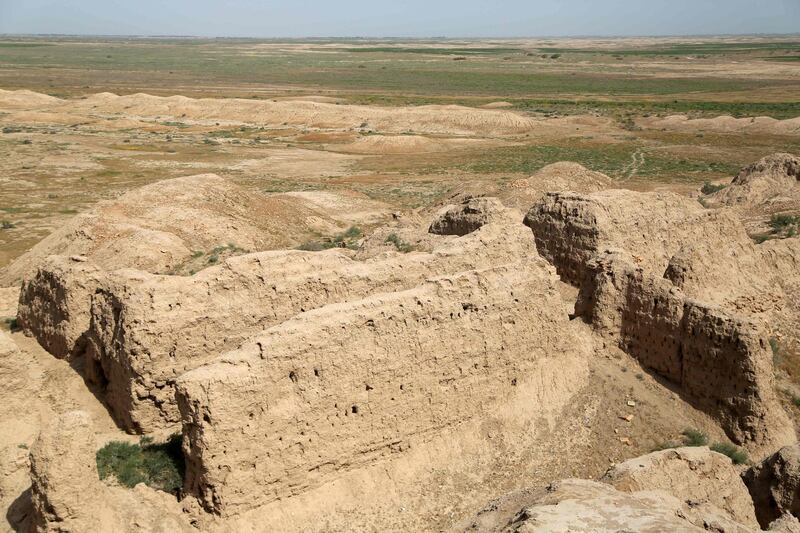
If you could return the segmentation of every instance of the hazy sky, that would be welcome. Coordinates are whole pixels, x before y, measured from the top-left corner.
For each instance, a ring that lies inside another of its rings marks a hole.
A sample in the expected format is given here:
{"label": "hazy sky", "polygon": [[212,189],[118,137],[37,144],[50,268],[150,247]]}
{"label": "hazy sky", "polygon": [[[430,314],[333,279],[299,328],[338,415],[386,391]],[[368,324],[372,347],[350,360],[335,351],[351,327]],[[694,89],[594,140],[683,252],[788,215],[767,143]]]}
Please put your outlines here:
{"label": "hazy sky", "polygon": [[405,0],[85,0],[0,0],[0,33],[29,33],[286,37],[329,36],[397,36],[414,37],[437,36],[465,37],[494,36],[620,35],[682,35],[744,33],[781,33],[800,32],[800,0]]}

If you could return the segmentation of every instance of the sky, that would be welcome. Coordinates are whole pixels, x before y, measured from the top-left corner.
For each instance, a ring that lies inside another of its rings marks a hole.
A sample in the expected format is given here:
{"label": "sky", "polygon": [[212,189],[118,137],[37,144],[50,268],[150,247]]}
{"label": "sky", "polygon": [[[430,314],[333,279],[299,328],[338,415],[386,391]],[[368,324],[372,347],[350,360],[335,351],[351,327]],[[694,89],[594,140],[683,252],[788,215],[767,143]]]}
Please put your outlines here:
{"label": "sky", "polygon": [[36,33],[106,35],[173,35],[280,38],[287,37],[505,37],[691,35],[769,33],[800,33],[800,0],[389,0],[29,0],[0,0],[0,33],[29,34]]}

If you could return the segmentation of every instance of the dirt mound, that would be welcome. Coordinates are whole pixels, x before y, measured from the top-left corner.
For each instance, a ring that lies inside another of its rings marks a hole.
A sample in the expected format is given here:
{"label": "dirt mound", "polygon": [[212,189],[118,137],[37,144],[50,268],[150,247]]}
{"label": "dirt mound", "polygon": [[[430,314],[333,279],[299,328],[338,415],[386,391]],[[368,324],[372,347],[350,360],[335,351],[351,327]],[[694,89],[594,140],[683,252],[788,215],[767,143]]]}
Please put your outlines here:
{"label": "dirt mound", "polygon": [[800,118],[780,120],[769,117],[735,118],[730,116],[723,116],[707,119],[692,119],[684,115],[674,115],[663,118],[641,119],[636,123],[648,129],[663,129],[681,131],[693,133],[700,131],[727,133],[752,133],[786,135],[793,135],[800,134]]}
{"label": "dirt mound", "polygon": [[0,89],[0,106],[4,109],[29,109],[39,107],[44,107],[54,105],[62,102],[59,99],[51,96],[27,90],[23,90],[9,91]]}
{"label": "dirt mound", "polygon": [[504,101],[500,101],[496,102],[492,102],[487,104],[482,105],[481,108],[488,109],[500,109],[513,107],[514,104]]}
{"label": "dirt mound", "polygon": [[768,202],[780,197],[788,197],[800,201],[800,159],[791,154],[779,153],[766,157],[742,170],[732,181],[728,187],[704,197],[704,201],[711,206],[741,206],[750,207]]}
{"label": "dirt mound", "polygon": [[248,123],[280,127],[285,126],[327,129],[371,129],[375,131],[400,134],[410,132],[433,134],[478,135],[513,134],[529,131],[535,127],[535,120],[510,111],[479,109],[453,105],[430,105],[415,107],[387,108],[306,101],[275,101],[232,99],[193,99],[180,96],[162,97],[140,94],[120,96],[102,92],[82,100],[42,103],[40,107],[77,111],[95,115],[123,115],[133,118],[171,117],[183,121],[238,123]]}
{"label": "dirt mound", "polygon": [[444,140],[412,135],[389,136],[375,135],[358,137],[352,144],[337,146],[336,150],[341,152],[359,154],[412,154],[436,152],[444,152],[457,147],[459,143]]}
{"label": "dirt mound", "polygon": [[246,250],[263,250],[296,245],[314,230],[340,227],[331,221],[326,222],[324,213],[298,200],[285,197],[271,197],[250,192],[217,175],[207,174],[162,181],[127,192],[115,200],[100,203],[88,213],[77,216],[31,249],[4,270],[0,282],[5,285],[11,285],[31,273],[48,255],[84,256],[105,270],[128,267],[154,272],[168,271],[178,267],[195,252],[207,252],[216,247],[229,245]]}
{"label": "dirt mound", "polygon": [[753,502],[748,491],[737,470],[728,457],[710,450],[706,447],[689,447],[659,451],[615,465],[604,476],[601,481],[612,485],[619,490],[631,492],[662,490],[690,503],[694,509],[710,505],[726,512],[731,520],[754,529],[758,529]]}
{"label": "dirt mound", "polygon": [[498,195],[506,205],[527,210],[535,203],[541,200],[545,193],[552,192],[570,191],[580,193],[590,193],[610,189],[614,180],[600,172],[592,171],[577,163],[569,162],[558,162],[544,167],[528,178],[519,179],[511,182]]}

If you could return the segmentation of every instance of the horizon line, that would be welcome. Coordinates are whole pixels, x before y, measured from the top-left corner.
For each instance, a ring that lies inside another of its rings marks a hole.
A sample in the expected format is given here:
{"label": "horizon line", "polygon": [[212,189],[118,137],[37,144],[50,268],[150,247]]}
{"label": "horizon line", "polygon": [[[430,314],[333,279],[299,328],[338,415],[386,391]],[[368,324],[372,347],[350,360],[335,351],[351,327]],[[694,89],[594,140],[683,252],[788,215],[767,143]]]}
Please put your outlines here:
{"label": "horizon line", "polygon": [[484,36],[406,36],[400,35],[388,36],[367,35],[337,36],[333,35],[325,36],[276,36],[272,37],[258,36],[191,35],[149,34],[115,34],[71,33],[6,33],[0,32],[0,37],[71,37],[147,39],[198,39],[231,40],[235,39],[256,40],[333,40],[337,39],[350,40],[396,40],[400,39],[415,40],[489,40],[560,39],[589,39],[596,38],[619,39],[654,38],[678,38],[715,37],[719,38],[730,37],[800,37],[800,32],[790,33],[723,33],[691,34],[652,34],[628,35],[606,34],[574,34],[554,35]]}

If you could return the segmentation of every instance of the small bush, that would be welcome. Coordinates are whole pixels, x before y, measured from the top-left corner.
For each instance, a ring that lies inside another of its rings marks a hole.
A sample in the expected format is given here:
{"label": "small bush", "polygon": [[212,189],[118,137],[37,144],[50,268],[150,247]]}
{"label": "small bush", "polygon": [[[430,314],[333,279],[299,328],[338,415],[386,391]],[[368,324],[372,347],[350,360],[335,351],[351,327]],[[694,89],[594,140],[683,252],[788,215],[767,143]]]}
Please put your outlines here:
{"label": "small bush", "polygon": [[716,443],[710,447],[714,451],[720,453],[729,457],[734,464],[747,464],[748,458],[746,452],[730,443]]}
{"label": "small bush", "polygon": [[389,243],[394,245],[396,249],[402,253],[408,253],[413,251],[413,247],[408,243],[404,241],[395,233],[391,233],[384,242]]}
{"label": "small bush", "polygon": [[683,433],[685,445],[687,446],[694,447],[704,446],[708,444],[708,438],[706,434],[701,431],[694,429],[686,429]]}
{"label": "small bush", "polygon": [[792,400],[794,405],[797,407],[800,407],[800,397],[796,396],[794,396]]}
{"label": "small bush", "polygon": [[185,467],[181,447],[181,434],[175,434],[164,444],[154,444],[151,438],[143,437],[138,444],[116,441],[108,443],[95,454],[100,479],[105,479],[112,475],[124,486],[131,488],[142,482],[155,489],[171,493],[178,494],[182,486]]}
{"label": "small bush", "polygon": [[709,183],[711,182],[706,181],[703,185],[700,192],[704,195],[709,195],[724,189],[728,186],[724,184],[718,184],[720,185]]}
{"label": "small bush", "polygon": [[5,319],[5,323],[9,330],[13,332],[18,331],[20,328],[17,317],[10,317],[12,318],[7,318]]}
{"label": "small bush", "polygon": [[7,220],[3,220],[0,224],[0,228],[4,230],[11,229],[15,228],[16,226],[14,223]]}

